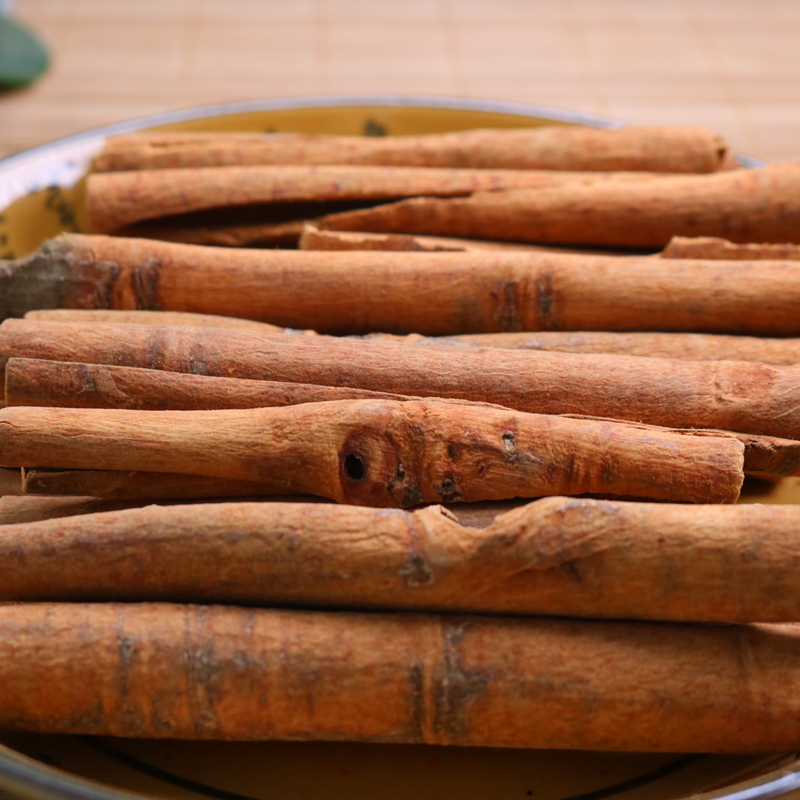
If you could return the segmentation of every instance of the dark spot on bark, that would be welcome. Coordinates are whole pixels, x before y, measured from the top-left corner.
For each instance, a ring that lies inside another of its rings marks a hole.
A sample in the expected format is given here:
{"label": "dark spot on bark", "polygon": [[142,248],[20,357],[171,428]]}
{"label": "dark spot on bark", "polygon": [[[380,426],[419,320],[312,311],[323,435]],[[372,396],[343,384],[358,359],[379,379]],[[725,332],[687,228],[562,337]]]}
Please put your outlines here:
{"label": "dark spot on bark", "polygon": [[425,586],[432,583],[434,579],[434,573],[429,563],[421,553],[414,551],[409,556],[398,573],[404,578],[406,586],[413,587]]}
{"label": "dark spot on bark", "polygon": [[518,283],[514,281],[502,282],[502,299],[496,292],[491,294],[493,302],[498,303],[493,315],[498,331],[519,331],[522,327],[520,312],[520,293]]}
{"label": "dark spot on bark", "polygon": [[798,466],[798,460],[793,458],[787,458],[781,463],[779,468],[779,472],[782,476],[786,476],[790,475],[795,472]]}
{"label": "dark spot on bark", "polygon": [[458,459],[458,448],[453,443],[447,445],[447,455],[450,460],[455,461]]}
{"label": "dark spot on bark", "polygon": [[485,462],[480,462],[478,465],[477,469],[478,475],[482,477],[486,472],[487,468]]}
{"label": "dark spot on bark", "polygon": [[445,475],[441,484],[434,487],[437,492],[445,502],[453,502],[459,498],[460,493],[453,475]]}
{"label": "dark spot on bark", "polygon": [[582,577],[578,568],[575,561],[567,561],[561,565],[563,569],[567,572],[578,582],[582,582]]}
{"label": "dark spot on bark", "polygon": [[422,493],[418,486],[414,485],[409,485],[404,488],[402,501],[402,505],[406,508],[420,504],[422,501]]}
{"label": "dark spot on bark", "polygon": [[144,263],[133,269],[131,275],[131,288],[134,296],[137,309],[148,310],[160,310],[159,289],[159,284],[161,264],[158,260],[151,258]]}
{"label": "dark spot on bark", "polygon": [[424,730],[425,718],[425,705],[423,679],[423,665],[419,660],[415,660],[412,664],[409,670],[409,681],[411,685],[411,695],[412,707],[410,731],[414,740],[424,744],[425,741],[425,734]]}
{"label": "dark spot on bark", "polygon": [[615,481],[613,470],[607,466],[602,469],[601,475],[601,479],[602,483],[607,484],[611,484]]}
{"label": "dark spot on bark", "polygon": [[366,468],[363,460],[357,453],[350,453],[344,457],[344,470],[347,478],[353,481],[359,481],[363,480],[366,474]]}
{"label": "dark spot on bark", "polygon": [[547,270],[536,280],[537,306],[540,330],[560,330],[560,325],[557,316],[555,297],[554,277],[552,268]]}

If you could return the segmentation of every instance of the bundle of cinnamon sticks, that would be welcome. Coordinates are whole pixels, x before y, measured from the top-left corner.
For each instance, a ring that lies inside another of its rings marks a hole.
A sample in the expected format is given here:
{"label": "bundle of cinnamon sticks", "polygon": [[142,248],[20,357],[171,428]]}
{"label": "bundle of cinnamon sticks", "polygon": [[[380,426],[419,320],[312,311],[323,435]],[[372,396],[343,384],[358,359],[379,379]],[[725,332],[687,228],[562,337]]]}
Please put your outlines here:
{"label": "bundle of cinnamon sticks", "polygon": [[[735,505],[746,474],[774,482],[800,477],[800,165],[736,170],[722,141],[700,128],[592,130],[556,127],[369,139],[281,134],[148,134],[110,139],[89,179],[88,206],[95,234],[64,234],[24,259],[0,264],[0,384],[5,406],[0,413],[0,600],[25,603],[0,607],[0,728],[103,735],[239,739],[328,739],[488,746],[734,752],[800,748],[800,514],[795,506]],[[297,244],[283,251],[242,245]]]}

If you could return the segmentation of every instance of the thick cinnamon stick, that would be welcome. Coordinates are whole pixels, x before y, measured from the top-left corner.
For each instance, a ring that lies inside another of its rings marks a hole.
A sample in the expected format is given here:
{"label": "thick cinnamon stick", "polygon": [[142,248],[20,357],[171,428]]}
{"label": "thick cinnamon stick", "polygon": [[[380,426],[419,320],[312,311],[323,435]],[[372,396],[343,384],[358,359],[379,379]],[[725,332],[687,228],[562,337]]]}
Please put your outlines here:
{"label": "thick cinnamon stick", "polygon": [[454,398],[491,403],[523,411],[551,414],[577,414],[639,421],[676,428],[713,428],[800,440],[800,408],[796,399],[800,386],[800,366],[775,367],[746,361],[697,362],[627,356],[553,353],[492,348],[413,347],[397,342],[260,334],[205,328],[96,325],[8,320],[0,326],[0,368],[12,357],[125,365],[176,372],[340,386],[427,397]]}
{"label": "thick cinnamon stick", "polygon": [[24,315],[24,319],[62,321],[92,323],[97,322],[108,322],[157,325],[179,325],[241,329],[276,333],[283,332],[284,328],[266,323],[234,317],[173,311],[122,310],[102,309],[59,309],[31,310]]}
{"label": "thick cinnamon stick", "polygon": [[789,751],[798,747],[800,633],[795,625],[714,626],[467,616],[290,611],[154,604],[38,604],[0,607],[0,728],[55,733],[205,739],[323,739],[493,746],[681,752]]}
{"label": "thick cinnamon stick", "polygon": [[561,185],[570,182],[593,183],[599,181],[625,182],[646,180],[657,173],[627,172],[580,172],[545,170],[444,169],[417,167],[280,165],[276,166],[240,166],[132,171],[91,174],[88,179],[86,204],[91,227],[95,232],[103,233],[144,221],[205,210],[256,205],[339,201],[344,200],[382,200],[423,195],[437,197],[466,196],[478,191]]}
{"label": "thick cinnamon stick", "polygon": [[632,127],[608,130],[556,125],[514,130],[484,129],[416,136],[366,137],[295,134],[240,135],[232,134],[142,134],[108,139],[103,153],[94,159],[97,171],[253,164],[354,164],[405,165],[425,167],[590,170],[650,170],[660,172],[713,172],[723,167],[728,145],[721,138],[700,127]]}
{"label": "thick cinnamon stick", "polygon": [[128,470],[192,474],[265,483],[265,494],[311,494],[358,505],[406,507],[428,502],[474,501],[559,494],[604,494],[689,502],[734,502],[743,483],[743,445],[733,438],[685,436],[605,422],[528,414],[470,404],[357,400],[306,404],[291,407],[216,411],[143,411],[17,407],[0,410],[0,464],[4,466]]}
{"label": "thick cinnamon stick", "polygon": [[410,512],[302,503],[229,503],[151,507],[4,526],[0,539],[1,601],[151,600],[376,609],[405,609],[709,622],[792,622],[800,618],[800,546],[797,541],[799,506],[692,506],[547,498],[502,514],[483,530],[463,526],[439,505]]}
{"label": "thick cinnamon stick", "polygon": [[152,309],[226,315],[266,321],[280,326],[332,333],[417,333],[433,335],[527,330],[684,331],[787,336],[800,335],[800,266],[793,262],[742,262],[673,260],[644,257],[583,256],[533,252],[397,253],[230,250],[114,237],[65,235],[47,243],[39,254],[0,266],[0,317],[21,316],[31,309],[52,308]]}
{"label": "thick cinnamon stick", "polygon": [[[417,397],[338,387],[203,376],[127,367],[13,358],[6,365],[6,405],[82,408],[114,408],[148,410],[191,410],[279,406],[343,399],[370,399],[413,400]],[[768,436],[705,430],[665,428],[627,422],[641,429],[649,428],[691,435],[733,436],[745,445],[744,472],[767,478],[800,474],[800,442]],[[60,473],[57,480],[51,473],[42,475],[37,472],[36,480],[26,479],[25,490],[54,494],[96,494],[107,496],[110,490],[106,481],[93,472],[91,477],[82,474]],[[152,473],[139,473],[135,486],[126,472],[116,483],[112,481],[113,491],[135,492],[138,497],[145,491],[164,491],[163,481]],[[194,488],[183,489],[177,476],[169,491],[183,493]],[[151,475],[150,483],[139,485],[143,475]],[[237,485],[232,494],[243,494]]]}
{"label": "thick cinnamon stick", "polygon": [[793,244],[752,243],[736,244],[725,239],[714,237],[688,237],[674,236],[659,255],[663,258],[722,259],[731,260],[800,260],[800,246]]}
{"label": "thick cinnamon stick", "polygon": [[319,227],[341,230],[423,234],[530,242],[663,248],[673,236],[720,236],[735,242],[767,241],[800,243],[800,164],[780,164],[753,170],[733,170],[710,175],[657,177],[647,181],[579,183],[573,182],[557,187],[476,193],[468,198],[417,198],[375,207],[329,215],[317,221]]}

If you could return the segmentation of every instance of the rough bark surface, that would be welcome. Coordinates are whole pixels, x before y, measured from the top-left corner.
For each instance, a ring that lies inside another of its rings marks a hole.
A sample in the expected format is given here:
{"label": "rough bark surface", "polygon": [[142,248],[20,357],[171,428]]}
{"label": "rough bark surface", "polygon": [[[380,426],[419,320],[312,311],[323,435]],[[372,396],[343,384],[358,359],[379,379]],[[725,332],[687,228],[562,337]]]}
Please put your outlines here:
{"label": "rough bark surface", "polygon": [[95,169],[103,171],[114,170],[258,164],[372,164],[422,166],[429,167],[594,170],[650,170],[662,172],[712,172],[723,168],[728,148],[725,141],[701,127],[627,127],[615,130],[559,126],[545,126],[531,129],[508,130],[488,129],[416,136],[366,137],[299,134],[238,135],[166,134],[114,137],[108,140],[103,151],[95,160]]}
{"label": "rough bark surface", "polygon": [[540,500],[500,515],[484,530],[461,525],[439,505],[412,512],[302,503],[232,503],[160,506],[103,513],[4,526],[0,539],[1,601],[164,601],[334,608],[403,609],[703,622],[792,622],[800,618],[800,546],[795,535],[800,521],[800,506],[691,506],[556,498]]}
{"label": "rough bark surface", "polygon": [[328,215],[316,221],[319,227],[341,230],[420,234],[549,243],[663,248],[673,236],[719,236],[735,242],[800,242],[800,164],[780,164],[753,170],[735,170],[709,175],[657,177],[648,181],[626,182],[571,183],[558,187],[477,193],[467,198],[416,198],[376,207]]}
{"label": "rough bark surface", "polygon": [[800,440],[800,366],[778,367],[739,361],[697,362],[612,355],[597,355],[506,350],[494,348],[413,347],[397,342],[336,339],[332,337],[269,335],[205,328],[96,325],[8,320],[0,326],[0,367],[13,357],[125,365],[176,372],[340,386],[418,396],[463,399],[495,404],[522,411],[547,414],[577,414],[637,421],[677,428],[711,428]]}
{"label": "rough bark surface", "polygon": [[521,413],[469,404],[418,401],[352,400],[273,408],[215,411],[143,411],[17,407],[0,410],[0,465],[12,467],[131,470],[189,474],[265,483],[265,494],[312,494],[355,505],[410,507],[421,503],[471,501],[564,494],[605,494],[698,503],[735,502],[741,489],[744,445],[729,437],[692,437],[606,422]]}
{"label": "rough bark surface", "polygon": [[0,726],[5,729],[79,734],[204,739],[321,739],[489,746],[680,752],[747,752],[792,750],[800,746],[799,628],[786,625],[711,626],[467,616],[288,611],[154,604],[39,604],[0,608]]}
{"label": "rough bark surface", "polygon": [[475,170],[410,167],[281,165],[142,170],[91,174],[88,179],[86,205],[91,227],[95,232],[103,233],[147,220],[205,210],[243,206],[348,200],[383,200],[424,195],[441,197],[464,196],[480,191],[560,185],[570,182],[593,183],[599,181],[621,182],[646,180],[655,173],[629,172],[583,172],[540,170]]}
{"label": "rough bark surface", "polygon": [[49,241],[37,255],[4,264],[0,270],[0,317],[19,316],[38,308],[83,308],[164,310],[242,317],[286,327],[340,334],[383,332],[435,335],[514,331],[636,331],[651,330],[791,336],[800,335],[800,264],[783,261],[707,261],[531,252],[399,253],[290,251],[214,248],[125,238],[71,234]]}

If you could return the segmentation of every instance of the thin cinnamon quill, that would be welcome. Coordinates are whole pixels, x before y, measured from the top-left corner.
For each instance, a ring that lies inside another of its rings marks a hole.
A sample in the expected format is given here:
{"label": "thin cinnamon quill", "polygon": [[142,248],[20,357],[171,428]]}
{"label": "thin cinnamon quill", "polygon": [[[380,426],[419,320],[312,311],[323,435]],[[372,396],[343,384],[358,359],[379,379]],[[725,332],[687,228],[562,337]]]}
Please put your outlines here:
{"label": "thin cinnamon quill", "polygon": [[782,336],[800,336],[800,265],[794,262],[763,261],[745,262],[674,260],[645,257],[583,256],[539,252],[391,253],[233,250],[113,237],[69,234],[50,241],[37,254],[0,266],[0,317],[21,316],[32,309],[81,308],[166,310],[243,317],[292,328],[351,334],[378,332],[436,335],[527,330],[680,331]]}
{"label": "thin cinnamon quill", "polygon": [[[380,399],[407,401],[420,398],[343,387],[214,377],[108,365],[11,358],[6,367],[6,405],[82,408],[109,408],[151,410],[191,410],[264,407],[347,399]],[[197,489],[187,475],[185,487],[178,476],[167,482],[152,473],[123,474],[115,482],[108,473],[67,471],[58,473],[35,471],[26,475],[24,486],[26,492],[107,496],[120,496],[146,496],[145,492],[173,492],[172,496],[194,496]],[[733,436],[744,444],[744,472],[762,477],[800,475],[800,442],[768,436],[692,429],[661,428],[626,422],[641,429],[648,428],[691,435]],[[231,489],[206,487],[209,492],[237,495],[261,493],[257,487],[246,489],[234,484]]]}
{"label": "thin cinnamon quill", "polygon": [[736,242],[800,242],[800,164],[777,164],[754,170],[737,170],[708,175],[658,177],[645,181],[580,183],[574,182],[557,187],[474,193],[471,197],[449,199],[425,197],[325,216],[315,222],[319,227],[341,230],[421,234],[548,243],[663,248],[673,236],[717,236]]}
{"label": "thin cinnamon quill", "polygon": [[117,170],[257,164],[364,164],[423,167],[576,170],[650,170],[660,172],[712,172],[724,168],[728,147],[723,139],[700,127],[631,127],[609,130],[552,125],[525,129],[482,129],[412,136],[370,137],[293,134],[142,134],[108,138],[102,153],[95,158],[95,169],[102,171]]}
{"label": "thin cinnamon quill", "polygon": [[17,731],[189,739],[320,739],[484,746],[675,752],[747,752],[793,750],[800,746],[797,718],[800,713],[800,632],[796,626],[771,624],[731,626],[442,615],[294,611],[160,604],[44,604],[0,607],[0,728]]}
{"label": "thin cinnamon quill", "polygon": [[725,239],[714,237],[688,237],[674,236],[659,255],[664,258],[722,259],[731,260],[800,260],[800,246],[793,244],[754,243],[736,244]]}
{"label": "thin cinnamon quill", "polygon": [[577,414],[637,421],[677,428],[711,428],[800,440],[800,366],[778,367],[739,361],[697,362],[627,356],[537,352],[492,348],[414,347],[391,341],[339,339],[321,336],[291,336],[175,326],[161,328],[137,325],[103,324],[86,325],[45,321],[7,320],[0,326],[0,369],[13,357],[132,366],[169,371],[260,380],[275,380],[355,388],[417,396],[464,399],[544,414]]}
{"label": "thin cinnamon quill", "polygon": [[558,186],[568,182],[593,183],[599,181],[625,182],[646,180],[656,173],[628,172],[581,172],[542,170],[447,169],[416,167],[279,165],[275,166],[241,166],[177,169],[143,170],[90,174],[87,185],[86,207],[92,231],[100,233],[116,230],[139,222],[215,209],[266,204],[383,200],[424,195],[438,197],[466,196],[478,191],[535,187]]}
{"label": "thin cinnamon quill", "polygon": [[743,484],[743,444],[730,437],[692,437],[606,422],[529,414],[468,404],[419,401],[353,400],[299,405],[285,408],[209,411],[145,411],[16,407],[0,410],[0,464],[4,466],[126,470],[183,473],[264,483],[264,494],[310,494],[359,505],[406,507],[429,502],[475,501],[559,494],[605,494],[687,502],[734,502]]}
{"label": "thin cinnamon quill", "polygon": [[159,506],[5,526],[0,537],[1,601],[160,601],[353,608],[561,615],[578,617],[711,622],[791,622],[800,618],[800,547],[796,535],[800,517],[799,506],[693,506],[570,499],[553,496],[501,514],[484,530],[462,526],[440,505],[409,512],[302,503],[231,503]]}
{"label": "thin cinnamon quill", "polygon": [[299,249],[308,250],[362,250],[435,252],[489,250],[541,251],[563,253],[573,252],[607,254],[585,248],[579,249],[524,243],[504,242],[448,237],[427,236],[323,230],[310,223],[305,223],[298,244]]}
{"label": "thin cinnamon quill", "polygon": [[65,321],[89,323],[100,322],[159,325],[180,325],[251,330],[276,333],[283,332],[284,328],[267,323],[233,317],[173,311],[165,311],[59,308],[34,310],[28,312],[24,315],[24,319]]}

